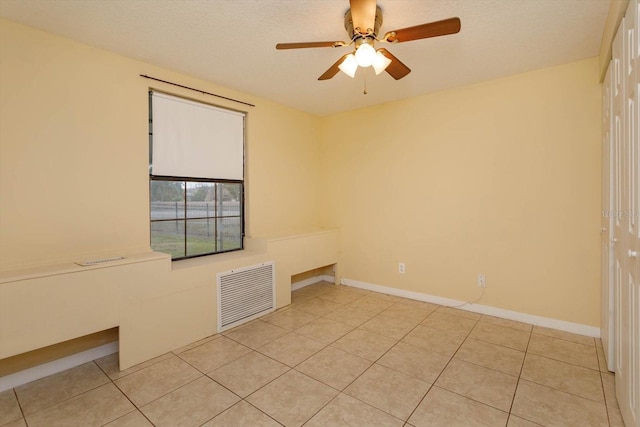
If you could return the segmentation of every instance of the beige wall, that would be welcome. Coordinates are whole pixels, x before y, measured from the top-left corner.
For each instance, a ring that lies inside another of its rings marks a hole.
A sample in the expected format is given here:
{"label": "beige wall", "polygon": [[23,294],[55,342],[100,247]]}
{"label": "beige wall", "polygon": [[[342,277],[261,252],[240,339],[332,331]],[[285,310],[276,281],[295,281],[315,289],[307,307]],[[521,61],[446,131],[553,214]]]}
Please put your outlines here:
{"label": "beige wall", "polygon": [[[148,88],[153,87],[206,102],[248,111],[247,128],[247,235],[269,235],[318,226],[319,147],[316,117],[202,81],[5,20],[0,20],[0,190],[0,250],[2,270],[73,260],[94,255],[140,252],[149,251],[148,163]],[[141,78],[138,74],[146,74],[257,104],[253,108]]]}
{"label": "beige wall", "polygon": [[[486,274],[487,288],[480,304],[589,325],[599,326],[600,297],[599,282],[600,130],[601,116],[597,58],[582,61],[325,118],[322,127],[323,224],[341,229],[340,277],[464,301],[475,299],[480,293],[475,280],[479,272]],[[398,275],[398,262],[406,262],[406,274]]]}
{"label": "beige wall", "polygon": [[[125,368],[217,332],[216,273],[269,261],[276,261],[276,306],[281,307],[290,303],[290,279],[293,274],[337,262],[337,231],[290,235],[295,230],[317,230],[319,223],[319,118],[267,101],[5,20],[0,20],[0,273],[0,299],[3,303],[0,333],[0,359],[119,325],[120,367]],[[172,263],[166,256],[149,255],[148,126],[148,91],[149,87],[238,110],[244,106],[142,78],[138,74],[146,74],[256,104],[255,108],[247,107],[246,215],[248,236],[292,236],[274,241],[248,238],[245,251]],[[71,261],[112,254],[126,255],[135,264],[83,270]],[[110,298],[90,298],[102,292]]]}
{"label": "beige wall", "polygon": [[[264,100],[0,19],[0,270],[64,262],[92,256],[149,251],[147,92],[149,87],[237,109],[240,105],[151,82],[138,76],[144,73],[257,104],[248,110],[247,233],[254,237],[290,235],[296,230],[339,227],[341,257],[337,272],[340,277],[461,300],[477,297],[476,274],[487,274],[487,290],[482,304],[595,326],[599,318],[599,159],[600,111],[597,58],[358,111],[319,118]],[[248,240],[257,247],[247,251],[175,263],[161,259],[120,285],[119,305],[120,344],[139,347],[122,365],[130,365],[215,332],[215,273],[276,258],[278,306],[289,304],[288,284],[292,275],[333,263],[338,233],[294,234],[267,241]],[[397,262],[406,262],[407,274],[397,275]]]}

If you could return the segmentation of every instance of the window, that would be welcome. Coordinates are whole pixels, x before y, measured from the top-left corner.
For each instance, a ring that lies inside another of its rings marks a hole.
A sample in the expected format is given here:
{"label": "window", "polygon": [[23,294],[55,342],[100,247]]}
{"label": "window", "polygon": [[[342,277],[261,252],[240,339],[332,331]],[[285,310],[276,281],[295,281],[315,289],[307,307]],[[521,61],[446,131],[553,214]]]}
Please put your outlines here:
{"label": "window", "polygon": [[244,146],[244,114],[152,91],[150,95],[150,198],[151,244],[153,250],[170,253],[175,260],[243,249],[244,223],[244,184],[243,180]]}

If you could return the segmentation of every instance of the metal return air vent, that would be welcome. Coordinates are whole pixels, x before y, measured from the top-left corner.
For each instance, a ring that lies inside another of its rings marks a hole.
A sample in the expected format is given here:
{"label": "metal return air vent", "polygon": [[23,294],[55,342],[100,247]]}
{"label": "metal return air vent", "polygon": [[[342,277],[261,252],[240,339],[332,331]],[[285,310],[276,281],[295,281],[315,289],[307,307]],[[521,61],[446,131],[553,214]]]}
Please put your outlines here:
{"label": "metal return air vent", "polygon": [[263,314],[273,311],[275,304],[275,268],[274,261],[219,273],[217,275],[218,307],[218,331],[220,332],[251,320]]}

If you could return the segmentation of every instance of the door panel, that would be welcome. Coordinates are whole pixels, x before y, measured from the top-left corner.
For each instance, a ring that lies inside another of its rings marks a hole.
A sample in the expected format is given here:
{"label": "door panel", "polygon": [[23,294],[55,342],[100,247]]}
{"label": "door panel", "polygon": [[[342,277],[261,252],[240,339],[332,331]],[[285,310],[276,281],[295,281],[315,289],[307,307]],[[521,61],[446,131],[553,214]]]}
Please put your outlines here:
{"label": "door panel", "polygon": [[602,157],[603,161],[602,180],[601,252],[602,294],[601,327],[601,335],[607,366],[610,371],[614,371],[614,321],[613,317],[614,309],[613,266],[613,248],[609,241],[613,238],[613,217],[612,213],[614,209],[612,186],[613,182],[611,174],[613,169],[611,163],[613,159],[612,148],[611,116],[612,102],[612,65],[610,64],[605,76],[603,88]]}
{"label": "door panel", "polygon": [[638,65],[638,0],[632,0],[614,40],[612,64],[613,79],[612,121],[614,125],[612,133],[613,141],[615,201],[614,240],[614,257],[615,269],[614,280],[615,298],[614,302],[615,334],[615,347],[616,393],[622,416],[627,426],[640,426],[640,217],[640,152],[640,146],[638,140],[638,128],[640,120],[638,113],[639,74]]}

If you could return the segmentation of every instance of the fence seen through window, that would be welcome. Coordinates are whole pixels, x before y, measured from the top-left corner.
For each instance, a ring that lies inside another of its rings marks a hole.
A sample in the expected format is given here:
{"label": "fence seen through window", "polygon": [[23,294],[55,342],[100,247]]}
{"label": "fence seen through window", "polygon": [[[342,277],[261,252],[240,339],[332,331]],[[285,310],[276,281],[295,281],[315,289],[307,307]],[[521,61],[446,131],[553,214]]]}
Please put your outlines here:
{"label": "fence seen through window", "polygon": [[243,226],[242,221],[243,205],[242,182],[232,182],[213,180],[182,180],[152,177],[150,183],[151,207],[151,248],[156,251],[170,253],[173,260],[196,256],[242,249]]}

